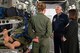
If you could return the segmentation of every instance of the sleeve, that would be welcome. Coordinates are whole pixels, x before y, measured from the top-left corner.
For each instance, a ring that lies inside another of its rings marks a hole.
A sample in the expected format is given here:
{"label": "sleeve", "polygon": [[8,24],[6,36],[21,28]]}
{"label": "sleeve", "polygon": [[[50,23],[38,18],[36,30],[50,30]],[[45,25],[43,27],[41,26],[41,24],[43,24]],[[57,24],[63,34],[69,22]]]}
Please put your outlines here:
{"label": "sleeve", "polygon": [[46,37],[48,37],[52,35],[52,25],[50,19],[49,19],[47,23],[47,26],[46,31],[47,29],[46,33]]}
{"label": "sleeve", "polygon": [[28,23],[28,35],[33,39],[35,37],[32,24],[31,19],[30,19]]}
{"label": "sleeve", "polygon": [[[66,36],[73,37],[75,37],[75,39],[77,35],[78,37],[78,24],[76,23],[71,22],[68,27],[68,32]],[[71,38],[71,39],[75,40],[72,38]]]}

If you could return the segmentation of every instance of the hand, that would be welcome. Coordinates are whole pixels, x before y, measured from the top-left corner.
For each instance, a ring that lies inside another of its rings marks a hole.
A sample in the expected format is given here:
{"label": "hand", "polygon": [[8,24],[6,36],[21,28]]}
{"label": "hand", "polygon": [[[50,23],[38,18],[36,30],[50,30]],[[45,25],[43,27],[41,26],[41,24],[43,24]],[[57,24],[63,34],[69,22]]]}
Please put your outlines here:
{"label": "hand", "polygon": [[67,39],[63,36],[61,39],[64,43]]}
{"label": "hand", "polygon": [[35,37],[33,40],[33,42],[39,43],[39,37]]}

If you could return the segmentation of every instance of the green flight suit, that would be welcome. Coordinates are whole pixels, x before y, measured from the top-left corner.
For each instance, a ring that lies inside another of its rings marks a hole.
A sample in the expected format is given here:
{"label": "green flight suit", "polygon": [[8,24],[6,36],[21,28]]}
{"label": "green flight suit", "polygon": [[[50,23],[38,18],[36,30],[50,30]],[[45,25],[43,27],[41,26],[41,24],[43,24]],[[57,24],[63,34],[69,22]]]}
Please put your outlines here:
{"label": "green flight suit", "polygon": [[52,33],[52,25],[49,18],[45,16],[45,15],[41,13],[36,13],[38,14],[34,16],[29,20],[29,24],[28,27],[29,25],[28,30],[28,34],[33,38],[35,38],[37,35],[39,38],[39,43],[37,43],[33,42],[32,53],[49,53],[50,45],[49,46],[50,42],[49,44],[50,41],[49,40]]}

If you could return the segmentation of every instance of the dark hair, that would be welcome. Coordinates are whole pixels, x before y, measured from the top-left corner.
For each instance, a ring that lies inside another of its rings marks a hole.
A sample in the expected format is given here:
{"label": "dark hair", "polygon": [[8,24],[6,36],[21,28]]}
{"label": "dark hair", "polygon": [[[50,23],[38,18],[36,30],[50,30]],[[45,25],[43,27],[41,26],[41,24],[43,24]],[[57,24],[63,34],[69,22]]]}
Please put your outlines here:
{"label": "dark hair", "polygon": [[38,12],[39,12],[43,11],[46,7],[46,4],[42,2],[37,2],[37,6]]}
{"label": "dark hair", "polygon": [[77,19],[78,14],[77,9],[72,9],[68,11],[69,13],[69,18],[73,20]]}

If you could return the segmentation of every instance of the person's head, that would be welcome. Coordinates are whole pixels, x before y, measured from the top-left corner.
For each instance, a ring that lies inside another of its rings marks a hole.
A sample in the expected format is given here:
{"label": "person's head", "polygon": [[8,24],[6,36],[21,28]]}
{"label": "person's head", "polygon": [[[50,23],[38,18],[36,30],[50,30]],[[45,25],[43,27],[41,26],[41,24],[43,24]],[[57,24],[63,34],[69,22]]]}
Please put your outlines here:
{"label": "person's head", "polygon": [[57,14],[61,13],[62,11],[62,7],[59,5],[57,5],[55,9]]}
{"label": "person's head", "polygon": [[37,4],[37,8],[38,12],[41,12],[45,13],[46,5],[45,3],[39,2]]}
{"label": "person's head", "polygon": [[68,11],[69,15],[69,19],[75,20],[76,19],[77,19],[78,14],[76,9],[72,9]]}

